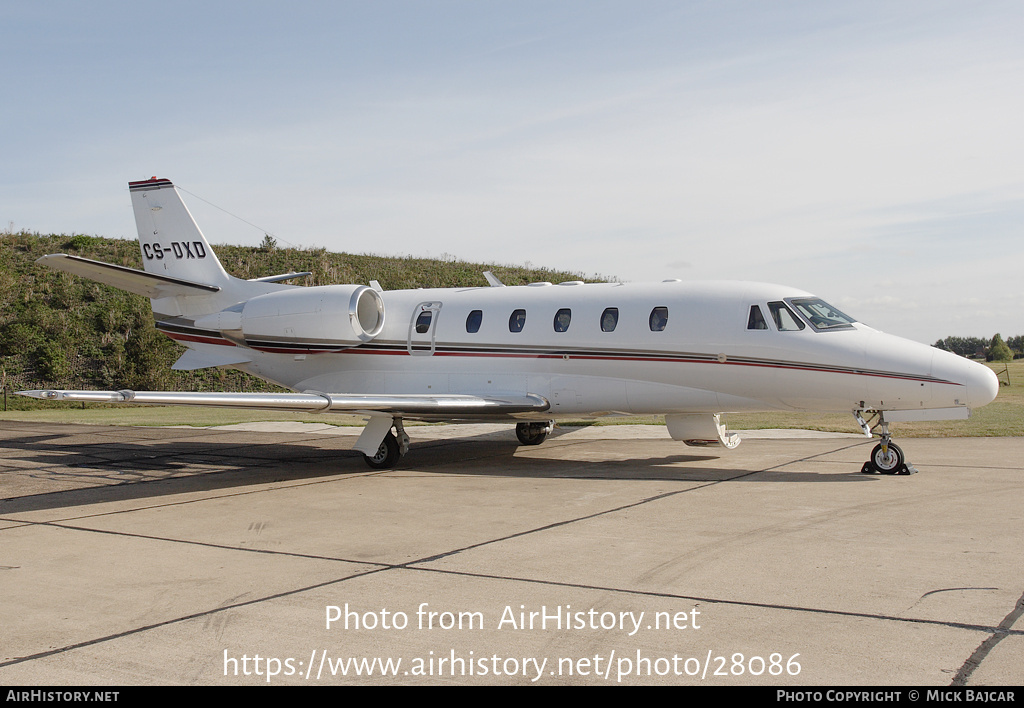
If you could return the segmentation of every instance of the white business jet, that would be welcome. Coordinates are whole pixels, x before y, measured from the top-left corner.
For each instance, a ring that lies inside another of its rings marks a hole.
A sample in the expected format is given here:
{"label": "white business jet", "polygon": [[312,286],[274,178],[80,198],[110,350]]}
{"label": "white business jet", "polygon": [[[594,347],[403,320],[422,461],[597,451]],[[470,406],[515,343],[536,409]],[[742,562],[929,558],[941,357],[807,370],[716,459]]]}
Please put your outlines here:
{"label": "white business jet", "polygon": [[513,421],[524,446],[543,442],[557,418],[664,414],[670,437],[691,445],[737,446],[739,438],[722,424],[722,413],[750,411],[852,412],[865,434],[882,438],[861,471],[888,474],[912,473],[899,447],[891,442],[888,425],[892,421],[959,419],[995,399],[999,384],[991,369],[955,355],[874,330],[806,292],[783,286],[746,282],[544,283],[507,287],[487,272],[488,287],[383,291],[378,283],[300,287],[282,282],[307,274],[288,274],[244,281],[226,273],[170,180],[155,178],[129,183],[145,271],[59,254],[43,256],[40,263],[151,298],[157,329],[188,348],[172,368],[234,367],[285,387],[296,393],[162,392],[37,390],[22,394],[52,400],[194,405],[357,414],[369,419],[355,446],[372,468],[392,468],[409,448],[403,421]]}

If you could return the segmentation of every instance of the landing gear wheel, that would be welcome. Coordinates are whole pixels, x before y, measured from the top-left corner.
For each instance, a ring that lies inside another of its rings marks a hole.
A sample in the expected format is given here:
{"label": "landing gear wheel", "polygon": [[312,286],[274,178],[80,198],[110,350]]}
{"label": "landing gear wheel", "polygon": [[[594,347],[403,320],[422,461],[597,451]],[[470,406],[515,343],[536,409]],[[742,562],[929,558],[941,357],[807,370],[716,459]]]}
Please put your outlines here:
{"label": "landing gear wheel", "polygon": [[364,460],[371,468],[378,469],[388,469],[394,467],[397,463],[401,456],[400,446],[396,437],[390,430],[381,443],[376,453],[372,456],[364,455]]}
{"label": "landing gear wheel", "polygon": [[887,453],[883,453],[882,444],[878,444],[873,449],[869,461],[865,463],[861,471],[862,473],[871,474],[898,475],[909,475],[918,472],[915,468],[907,464],[902,449],[898,446],[890,442]]}
{"label": "landing gear wheel", "polygon": [[853,412],[856,419],[866,436],[870,437],[874,434],[880,435],[882,442],[874,447],[868,461],[864,463],[861,470],[861,474],[908,475],[916,474],[918,470],[906,462],[905,455],[900,447],[892,442],[887,422],[884,418],[884,412],[876,411],[877,418],[872,418],[873,422],[866,421],[863,414],[870,411],[863,409],[858,409]]}
{"label": "landing gear wheel", "polygon": [[900,468],[904,463],[904,455],[902,450],[896,445],[890,442],[887,447],[887,452],[883,452],[883,448],[882,444],[876,445],[872,451],[870,458],[871,463],[878,473],[883,474],[897,474]]}
{"label": "landing gear wheel", "polygon": [[543,442],[546,438],[551,429],[551,423],[540,422],[542,423],[518,423],[516,426],[516,435],[522,445],[537,445]]}

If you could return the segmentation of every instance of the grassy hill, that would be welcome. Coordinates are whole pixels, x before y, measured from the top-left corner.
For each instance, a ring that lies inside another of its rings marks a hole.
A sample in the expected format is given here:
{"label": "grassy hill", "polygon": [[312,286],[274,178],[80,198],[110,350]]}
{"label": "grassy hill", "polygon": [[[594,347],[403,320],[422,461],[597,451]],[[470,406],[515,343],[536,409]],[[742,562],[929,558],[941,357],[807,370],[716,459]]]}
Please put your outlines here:
{"label": "grassy hill", "polygon": [[[89,236],[45,235],[24,232],[0,234],[0,387],[9,390],[50,387],[65,388],[211,390],[258,391],[276,388],[241,372],[217,369],[186,372],[173,372],[169,368],[185,349],[156,331],[148,299],[35,264],[36,258],[49,253],[65,253],[139,269],[143,268],[138,242]],[[294,271],[313,273],[302,284],[363,283],[376,278],[385,289],[487,285],[481,272],[491,270],[506,284],[584,279],[581,274],[456,261],[332,253],[322,249],[279,248],[269,244],[263,248],[217,245],[213,246],[228,273],[247,279]],[[33,407],[38,404],[22,397],[9,397],[8,406]]]}

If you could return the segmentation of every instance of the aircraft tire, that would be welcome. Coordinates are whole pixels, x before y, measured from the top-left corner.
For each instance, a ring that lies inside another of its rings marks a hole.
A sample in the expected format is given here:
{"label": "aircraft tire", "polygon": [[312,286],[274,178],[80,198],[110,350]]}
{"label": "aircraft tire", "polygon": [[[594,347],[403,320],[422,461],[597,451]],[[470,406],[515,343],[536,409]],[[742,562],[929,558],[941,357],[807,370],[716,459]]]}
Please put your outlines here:
{"label": "aircraft tire", "polygon": [[389,431],[381,443],[376,454],[372,456],[364,455],[364,459],[367,465],[374,469],[390,469],[396,465],[401,456],[398,441],[393,433]]}
{"label": "aircraft tire", "polygon": [[905,457],[901,448],[890,442],[888,445],[888,455],[883,453],[881,444],[876,445],[873,449],[871,454],[870,461],[871,466],[880,474],[894,475],[899,474],[905,463]]}
{"label": "aircraft tire", "polygon": [[548,423],[518,423],[516,426],[516,435],[522,445],[539,445],[546,439]]}

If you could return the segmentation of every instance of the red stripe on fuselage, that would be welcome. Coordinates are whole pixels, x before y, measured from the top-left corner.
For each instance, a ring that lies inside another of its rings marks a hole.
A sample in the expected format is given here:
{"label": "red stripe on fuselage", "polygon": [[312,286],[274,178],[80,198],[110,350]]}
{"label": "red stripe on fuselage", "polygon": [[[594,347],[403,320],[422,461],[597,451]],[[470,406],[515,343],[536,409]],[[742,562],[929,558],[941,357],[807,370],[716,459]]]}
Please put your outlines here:
{"label": "red stripe on fuselage", "polygon": [[[636,356],[632,355],[610,356],[575,354],[518,353],[488,352],[453,352],[435,351],[433,356],[446,357],[509,358],[548,359],[563,359],[624,362],[628,361],[726,365],[781,369],[813,372],[868,376],[872,377],[946,384],[956,383],[917,375],[823,367],[809,364],[795,364],[760,362],[729,361],[721,362],[711,358],[693,358],[677,356]],[[342,353],[377,355],[411,355],[408,350],[386,350],[359,348],[346,349]]]}
{"label": "red stripe on fuselage", "polygon": [[[721,362],[714,359],[676,356],[638,355],[626,355],[608,356],[584,354],[491,352],[456,352],[435,350],[431,356],[448,357],[538,359],[563,359],[618,362],[655,362],[739,366],[825,373],[831,373],[946,384],[956,383],[917,375],[833,368],[812,365],[762,362],[729,361]],[[411,356],[409,349],[380,349],[357,347],[335,350],[316,350],[286,347],[250,347],[255,350],[267,353],[288,354],[349,354],[399,356]],[[163,332],[176,341],[232,346],[237,346],[233,341],[196,335]],[[426,352],[430,350],[425,348],[418,351]]]}

